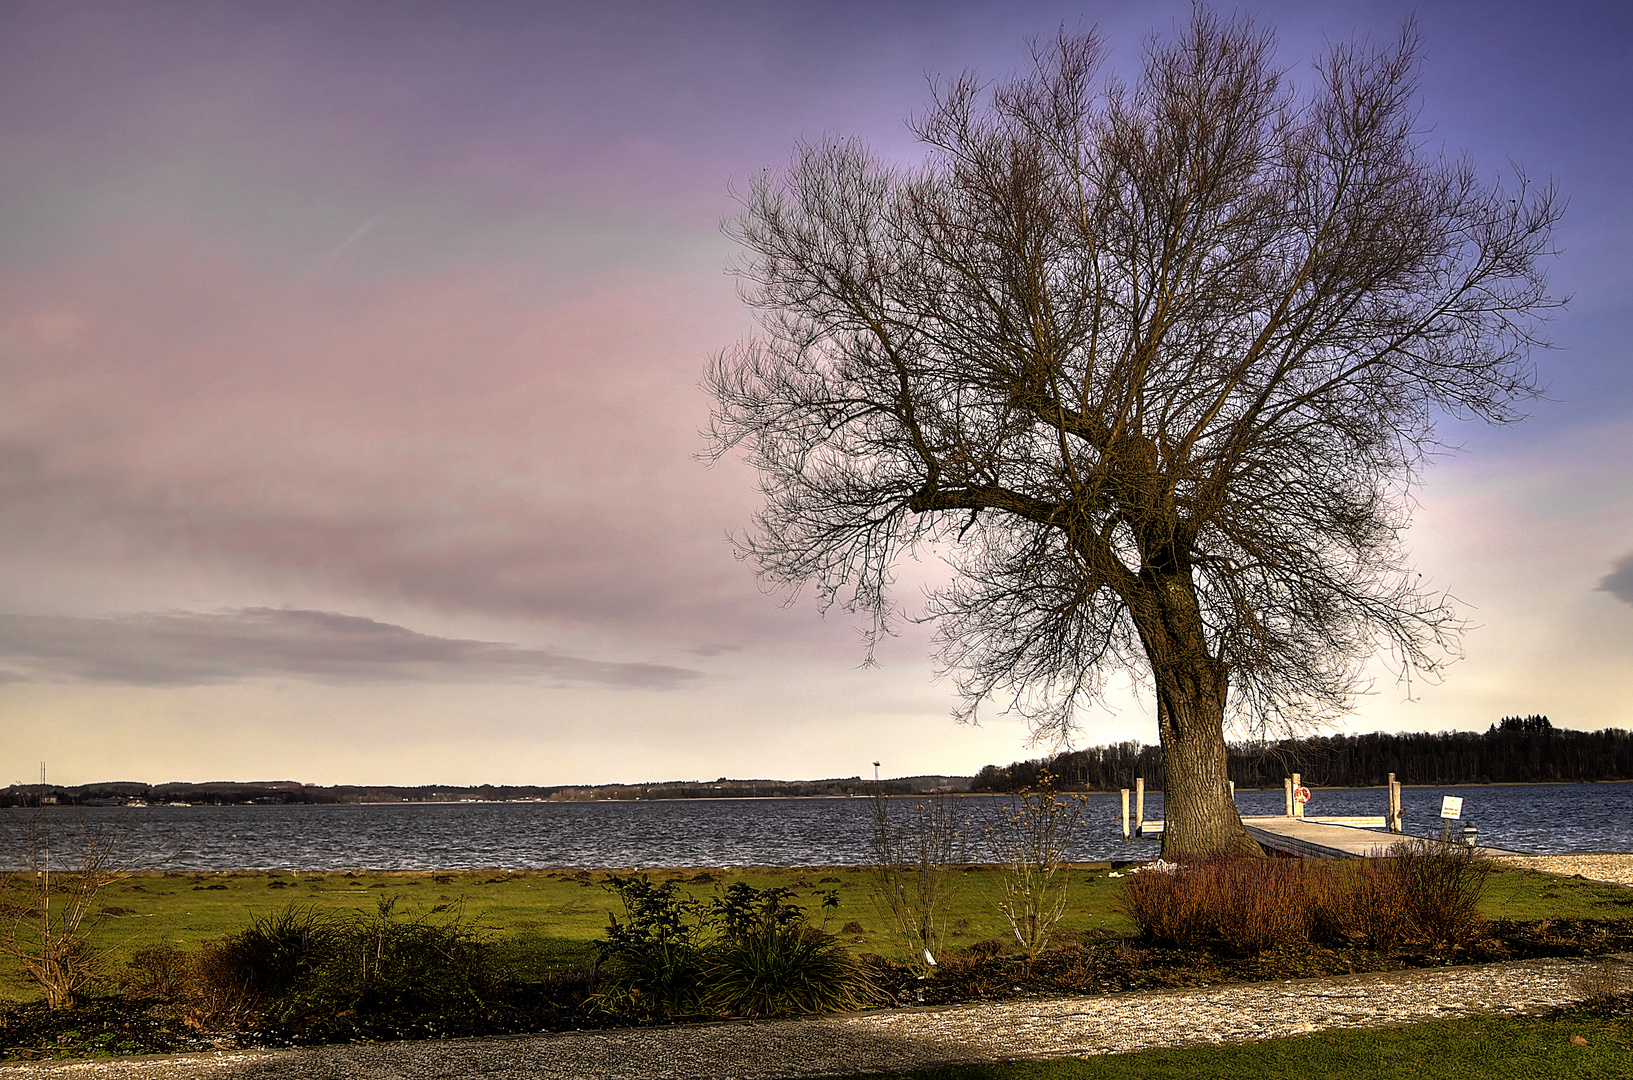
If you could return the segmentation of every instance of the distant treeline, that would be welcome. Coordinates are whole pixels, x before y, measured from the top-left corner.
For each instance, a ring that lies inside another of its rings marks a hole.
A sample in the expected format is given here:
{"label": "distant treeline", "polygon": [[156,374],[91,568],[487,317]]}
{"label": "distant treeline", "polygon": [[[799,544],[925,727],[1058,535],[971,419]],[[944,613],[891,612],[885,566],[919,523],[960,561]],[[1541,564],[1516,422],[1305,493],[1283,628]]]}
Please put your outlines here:
{"label": "distant treeline", "polygon": [[[75,786],[14,785],[0,791],[0,807],[54,805],[127,805],[131,803],[207,805],[253,805],[542,801],[556,802],[771,797],[839,797],[874,793],[874,782],[857,777],[806,781],[721,778],[715,782],[699,781],[569,786],[485,785],[465,787],[438,785],[411,786],[308,785],[293,781],[174,783],[154,785],[130,781],[99,783]],[[879,791],[901,795],[969,790],[970,777],[938,776],[899,777],[879,782]]]}
{"label": "distant treeline", "polygon": [[[1290,773],[1299,772],[1306,785],[1352,788],[1382,785],[1391,771],[1404,784],[1437,785],[1472,783],[1583,782],[1633,779],[1633,732],[1610,728],[1594,732],[1554,728],[1545,716],[1506,717],[1483,733],[1463,732],[1341,735],[1230,746],[1228,776],[1240,788],[1278,788]],[[1143,777],[1148,790],[1163,790],[1166,781],[1161,747],[1126,741],[1003,766],[985,765],[970,784],[974,791],[1009,791],[1035,785],[1046,768],[1061,786],[1079,790],[1113,790],[1133,786],[1136,777]]]}

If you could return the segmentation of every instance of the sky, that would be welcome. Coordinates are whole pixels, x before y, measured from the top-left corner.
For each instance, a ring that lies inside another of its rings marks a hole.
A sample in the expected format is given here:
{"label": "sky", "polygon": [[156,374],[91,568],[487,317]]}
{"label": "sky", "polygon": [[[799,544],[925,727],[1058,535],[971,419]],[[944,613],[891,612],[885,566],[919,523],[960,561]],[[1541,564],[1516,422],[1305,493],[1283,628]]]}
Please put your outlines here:
{"label": "sky", "polygon": [[[743,462],[699,460],[710,404],[697,385],[710,356],[752,333],[722,229],[754,175],[785,164],[796,141],[855,134],[892,162],[921,158],[904,120],[926,103],[931,78],[1016,71],[1034,38],[1098,26],[1118,71],[1134,74],[1145,39],[1188,20],[1189,2],[601,3],[5,0],[0,13],[0,784],[36,780],[43,759],[54,782],[295,779],[310,783],[562,784],[746,777],[955,774],[1042,753],[1020,721],[991,710],[978,727],[953,722],[951,682],[937,678],[925,629],[911,625],[866,668],[856,624],[764,590],[728,544],[756,509],[755,475]],[[1345,731],[1482,729],[1506,714],[1546,713],[1562,728],[1633,727],[1633,270],[1633,14],[1621,3],[1244,3],[1232,9],[1278,31],[1277,59],[1297,80],[1332,42],[1392,40],[1415,11],[1424,57],[1420,102],[1425,144],[1497,174],[1517,168],[1567,197],[1550,291],[1571,298],[1535,359],[1549,391],[1522,425],[1443,429],[1460,448],[1425,471],[1407,541],[1418,572],[1459,599],[1475,626],[1443,682],[1403,687],[1381,666]],[[1128,689],[1084,717],[1077,745],[1156,737],[1147,696]]]}

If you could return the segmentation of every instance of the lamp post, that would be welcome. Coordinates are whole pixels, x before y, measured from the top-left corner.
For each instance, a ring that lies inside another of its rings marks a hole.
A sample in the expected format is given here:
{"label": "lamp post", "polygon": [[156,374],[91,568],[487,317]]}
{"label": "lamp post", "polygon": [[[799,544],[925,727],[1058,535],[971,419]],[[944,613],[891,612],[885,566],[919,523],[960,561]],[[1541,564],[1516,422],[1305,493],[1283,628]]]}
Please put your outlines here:
{"label": "lamp post", "polygon": [[1461,831],[1461,838],[1464,845],[1472,849],[1476,846],[1478,835],[1477,829],[1471,821],[1464,826]]}

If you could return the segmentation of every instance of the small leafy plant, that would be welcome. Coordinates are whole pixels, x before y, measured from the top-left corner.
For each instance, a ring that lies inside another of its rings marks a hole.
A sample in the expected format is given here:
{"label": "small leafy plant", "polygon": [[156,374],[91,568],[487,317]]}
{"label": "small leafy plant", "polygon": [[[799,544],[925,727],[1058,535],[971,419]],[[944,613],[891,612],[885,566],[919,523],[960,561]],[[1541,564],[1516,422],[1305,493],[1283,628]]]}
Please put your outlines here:
{"label": "small leafy plant", "polygon": [[645,874],[634,876],[611,875],[605,887],[618,894],[624,909],[624,919],[612,915],[604,937],[597,942],[597,967],[604,984],[594,999],[597,1006],[608,1012],[672,1016],[691,1015],[703,1011],[705,908],[672,880],[655,883]]}

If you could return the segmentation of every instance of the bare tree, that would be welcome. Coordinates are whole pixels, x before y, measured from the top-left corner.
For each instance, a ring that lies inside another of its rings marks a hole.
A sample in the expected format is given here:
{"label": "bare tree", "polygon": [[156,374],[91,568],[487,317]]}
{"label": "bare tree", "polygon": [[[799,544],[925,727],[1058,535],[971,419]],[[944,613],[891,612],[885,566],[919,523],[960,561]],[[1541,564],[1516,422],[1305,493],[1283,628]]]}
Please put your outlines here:
{"label": "bare tree", "polygon": [[1224,726],[1306,725],[1346,709],[1366,657],[1387,648],[1406,672],[1433,672],[1459,641],[1457,613],[1409,572],[1399,543],[1415,472],[1438,447],[1437,424],[1452,416],[1511,422],[1538,387],[1527,354],[1553,301],[1538,266],[1561,207],[1552,189],[1482,180],[1467,162],[1425,149],[1415,116],[1416,38],[1410,25],[1392,47],[1336,46],[1301,91],[1271,64],[1273,34],[1199,10],[1185,31],[1149,46],[1142,76],[1130,86],[1102,74],[1098,39],[1066,35],[1035,50],[1032,70],[984,89],[970,74],[936,88],[928,111],[911,122],[928,155],[911,173],[878,162],[855,140],[798,147],[789,171],[755,182],[733,231],[750,256],[739,270],[764,330],[715,358],[705,381],[718,403],[709,434],[715,457],[741,446],[759,473],[766,504],[744,546],[768,582],[871,617],[872,642],[893,627],[893,571],[901,557],[936,551],[957,571],[920,616],[938,622],[942,662],[956,677],[965,719],[994,697],[1025,714],[1037,735],[1062,738],[1118,670],[1153,686],[1167,771],[1165,854],[1257,852],[1226,794]]}

